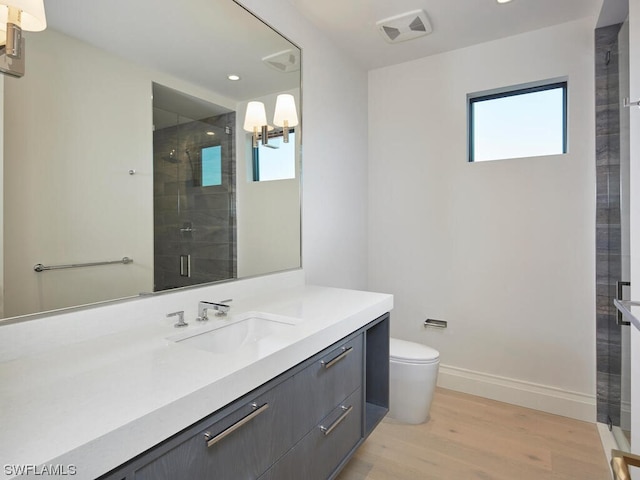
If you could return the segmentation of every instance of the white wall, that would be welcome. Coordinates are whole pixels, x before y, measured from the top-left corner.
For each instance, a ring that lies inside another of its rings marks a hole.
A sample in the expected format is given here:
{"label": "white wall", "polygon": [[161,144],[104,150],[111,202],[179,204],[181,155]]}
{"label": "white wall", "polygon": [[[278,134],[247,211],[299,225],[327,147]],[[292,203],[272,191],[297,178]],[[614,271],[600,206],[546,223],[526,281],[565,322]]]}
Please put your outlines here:
{"label": "white wall", "polygon": [[[26,75],[21,79],[7,78],[5,82],[5,115],[12,120],[6,124],[5,137],[6,177],[4,193],[7,206],[5,213],[5,271],[5,315],[11,316],[136,294],[153,289],[153,226],[152,205],[147,200],[152,197],[151,83],[149,78],[132,68],[130,64],[52,30],[30,36]],[[55,265],[116,260],[125,256],[133,258],[134,264],[36,273],[32,270],[35,264]],[[138,175],[129,176],[128,169],[137,169]]]}
{"label": "white wall", "polygon": [[[586,19],[374,71],[369,74],[369,139],[370,165],[369,288],[395,294],[392,335],[429,344],[441,351],[441,383],[449,387],[589,420],[595,420],[595,215],[593,34],[595,19]],[[474,92],[558,77],[569,77],[569,151],[567,155],[471,164],[467,162],[466,94]],[[447,331],[424,329],[422,322],[428,317],[449,321]]]}
{"label": "white wall", "polygon": [[302,99],[303,119],[302,158],[303,233],[302,237],[303,265],[309,283],[361,289],[366,287],[367,255],[367,74],[346,56],[291,6],[290,2],[282,0],[241,0],[243,4],[302,48]]}

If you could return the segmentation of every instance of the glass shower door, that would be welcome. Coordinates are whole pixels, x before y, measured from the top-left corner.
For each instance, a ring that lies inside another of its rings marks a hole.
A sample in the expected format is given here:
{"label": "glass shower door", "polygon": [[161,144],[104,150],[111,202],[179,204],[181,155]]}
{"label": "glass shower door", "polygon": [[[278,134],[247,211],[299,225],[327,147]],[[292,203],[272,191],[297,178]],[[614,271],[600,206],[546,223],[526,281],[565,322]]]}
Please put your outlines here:
{"label": "glass shower door", "polygon": [[[629,20],[623,23],[618,34],[618,70],[619,86],[620,124],[619,206],[620,218],[620,268],[621,276],[617,296],[622,299],[628,299],[630,272],[630,113],[629,108],[622,107],[625,98],[629,98]],[[631,371],[630,364],[631,356],[629,324],[618,313],[618,322],[620,330],[620,420],[619,424],[613,426],[613,432],[620,447],[628,452],[631,439]]]}
{"label": "glass shower door", "polygon": [[154,291],[158,291],[234,278],[237,276],[236,259],[235,168],[234,156],[235,142],[235,112],[219,113],[198,120],[154,105]]}
{"label": "glass shower door", "polygon": [[185,160],[182,166],[182,174],[180,204],[178,215],[180,238],[180,280],[183,285],[192,285],[236,278],[235,197],[235,165],[233,152],[235,147],[235,136],[232,129],[235,124],[235,113],[228,113],[198,120],[182,118],[178,129],[180,141],[179,149],[183,152]]}

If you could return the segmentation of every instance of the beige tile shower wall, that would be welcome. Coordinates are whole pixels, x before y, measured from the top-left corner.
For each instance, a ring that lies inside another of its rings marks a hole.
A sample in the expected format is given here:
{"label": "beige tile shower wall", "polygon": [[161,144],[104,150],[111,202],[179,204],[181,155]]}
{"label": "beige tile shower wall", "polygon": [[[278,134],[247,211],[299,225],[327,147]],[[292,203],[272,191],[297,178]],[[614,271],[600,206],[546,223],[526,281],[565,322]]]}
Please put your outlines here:
{"label": "beige tile shower wall", "polygon": [[[542,409],[571,397],[566,410],[595,420],[595,219],[593,34],[595,19],[585,19],[370,72],[369,95],[370,209],[369,288],[393,293],[396,299],[391,334],[430,345],[441,351],[441,364],[478,393]],[[568,128],[569,142],[567,155],[468,164],[466,94],[512,85],[567,76],[569,87]],[[421,322],[428,317],[449,321],[447,331],[425,330]]]}

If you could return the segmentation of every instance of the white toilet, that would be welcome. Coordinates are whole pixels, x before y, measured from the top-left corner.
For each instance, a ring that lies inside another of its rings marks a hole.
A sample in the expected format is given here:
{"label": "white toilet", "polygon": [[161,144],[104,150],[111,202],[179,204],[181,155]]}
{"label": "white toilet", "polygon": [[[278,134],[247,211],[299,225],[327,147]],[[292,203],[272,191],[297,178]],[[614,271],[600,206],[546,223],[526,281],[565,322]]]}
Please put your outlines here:
{"label": "white toilet", "polygon": [[389,416],[398,421],[410,424],[419,424],[427,421],[436,385],[439,365],[439,352],[433,348],[417,343],[391,338],[390,343],[390,381]]}

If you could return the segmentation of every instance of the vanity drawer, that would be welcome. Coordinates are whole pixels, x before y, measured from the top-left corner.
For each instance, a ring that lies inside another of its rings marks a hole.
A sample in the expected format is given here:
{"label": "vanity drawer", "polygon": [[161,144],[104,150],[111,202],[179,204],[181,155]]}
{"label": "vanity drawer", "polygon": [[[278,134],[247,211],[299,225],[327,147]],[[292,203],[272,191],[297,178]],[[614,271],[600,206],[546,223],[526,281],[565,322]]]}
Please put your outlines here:
{"label": "vanity drawer", "polygon": [[362,335],[358,335],[350,340],[339,344],[317,358],[303,370],[294,376],[296,399],[294,406],[295,411],[294,418],[296,435],[300,438],[308,432],[340,402],[361,386],[363,377],[363,344]]}
{"label": "vanity drawer", "polygon": [[323,480],[333,477],[337,469],[360,442],[362,435],[362,390],[358,389],[340,403],[324,418],[290,451],[260,478],[260,480],[277,480],[290,479]]}
{"label": "vanity drawer", "polygon": [[292,404],[292,380],[290,379],[263,394],[246,402],[239,408],[220,420],[208,426],[204,424],[197,434],[150,463],[136,469],[132,479],[138,480],[187,479],[191,480],[208,479],[224,480],[253,479],[257,478],[288,450],[295,441],[290,420]]}

